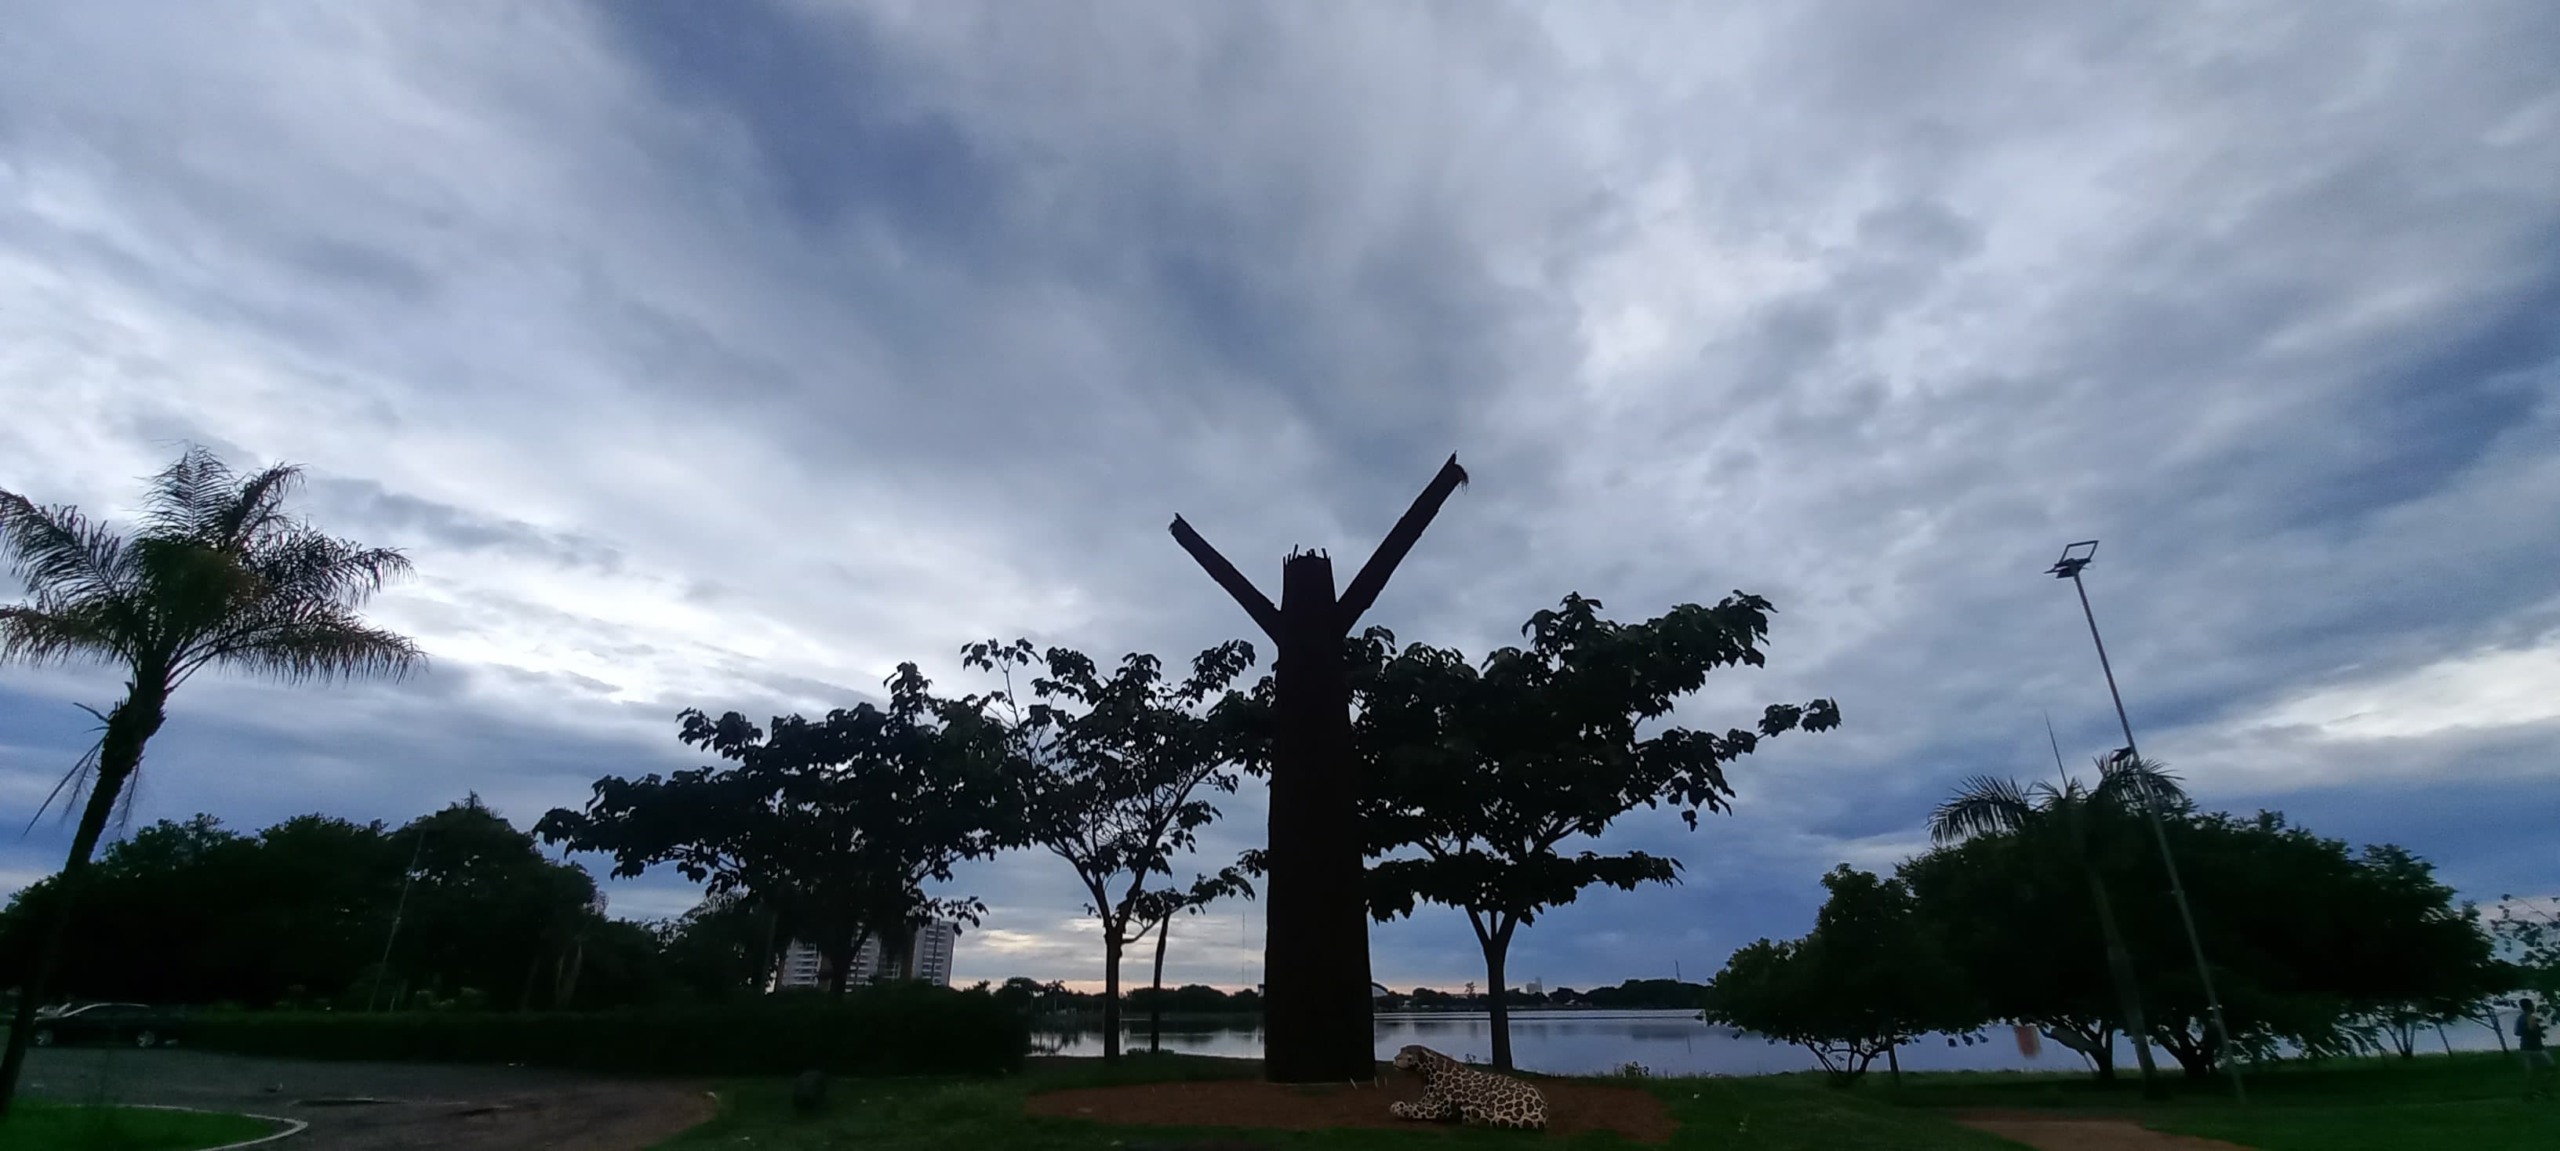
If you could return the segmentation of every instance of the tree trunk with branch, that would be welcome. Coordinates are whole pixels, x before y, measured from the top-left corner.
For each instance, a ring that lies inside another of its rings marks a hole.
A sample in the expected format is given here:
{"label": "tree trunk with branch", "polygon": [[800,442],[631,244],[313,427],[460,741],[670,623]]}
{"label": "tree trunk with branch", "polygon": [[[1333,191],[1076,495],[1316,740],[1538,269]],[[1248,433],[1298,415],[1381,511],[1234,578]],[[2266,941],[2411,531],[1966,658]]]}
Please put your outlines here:
{"label": "tree trunk with branch", "polygon": [[1331,562],[1323,553],[1294,553],[1284,562],[1282,599],[1277,608],[1178,515],[1170,527],[1175,538],[1278,646],[1274,688],[1277,728],[1270,773],[1270,816],[1267,855],[1266,1078],[1284,1084],[1374,1079],[1375,1064],[1362,841],[1349,711],[1352,694],[1343,656],[1346,639],[1447,498],[1468,477],[1452,456],[1337,599]]}

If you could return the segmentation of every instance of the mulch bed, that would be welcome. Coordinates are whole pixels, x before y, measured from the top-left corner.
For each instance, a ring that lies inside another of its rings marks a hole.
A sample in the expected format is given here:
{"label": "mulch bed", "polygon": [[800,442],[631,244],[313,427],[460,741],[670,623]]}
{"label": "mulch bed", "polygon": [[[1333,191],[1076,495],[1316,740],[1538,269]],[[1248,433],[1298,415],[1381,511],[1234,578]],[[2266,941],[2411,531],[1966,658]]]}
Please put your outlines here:
{"label": "mulch bed", "polygon": [[[1063,1090],[1032,1095],[1026,1101],[1026,1111],[1033,1115],[1080,1119],[1116,1125],[1308,1129],[1349,1127],[1457,1130],[1458,1125],[1396,1119],[1387,1113],[1390,1101],[1418,1101],[1422,1089],[1419,1080],[1399,1075],[1380,1087],[1274,1085],[1254,1079],[1171,1082]],[[1667,1143],[1677,1126],[1663,1101],[1641,1088],[1558,1080],[1539,1080],[1536,1084],[1548,1103],[1550,1136],[1570,1136],[1586,1131],[1611,1130],[1636,1143]]]}

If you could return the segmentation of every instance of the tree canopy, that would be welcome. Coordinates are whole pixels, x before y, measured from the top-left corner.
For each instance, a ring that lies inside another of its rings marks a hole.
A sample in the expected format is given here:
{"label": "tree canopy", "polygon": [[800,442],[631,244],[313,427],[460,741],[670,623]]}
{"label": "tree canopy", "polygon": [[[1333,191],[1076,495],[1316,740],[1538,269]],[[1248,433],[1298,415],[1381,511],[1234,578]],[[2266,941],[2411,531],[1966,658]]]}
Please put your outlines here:
{"label": "tree canopy", "polygon": [[[972,711],[1005,717],[1012,767],[1022,782],[1022,838],[1054,853],[1073,868],[1087,897],[1086,913],[1100,920],[1104,937],[1105,1059],[1120,1057],[1119,996],[1122,955],[1151,929],[1158,933],[1157,973],[1160,982],[1164,934],[1172,917],[1232,894],[1251,895],[1251,886],[1237,865],[1194,878],[1188,886],[1170,885],[1175,857],[1195,849],[1199,831],[1219,815],[1211,796],[1237,790],[1239,746],[1254,706],[1229,687],[1255,660],[1251,645],[1235,640],[1199,652],[1183,680],[1166,680],[1157,657],[1131,652],[1108,676],[1085,654],[1057,646],[1039,654],[1027,639],[1008,644],[990,640],[963,648],[966,665],[1003,676],[1004,687],[967,701]],[[1017,668],[1031,673],[1027,685],[1014,682]]]}
{"label": "tree canopy", "polygon": [[930,918],[976,925],[984,907],[976,898],[927,895],[924,884],[949,881],[959,861],[984,857],[1021,838],[1020,781],[1005,768],[995,726],[972,706],[936,698],[914,664],[902,664],[889,681],[889,707],[864,703],[812,721],[796,715],[774,718],[769,734],[733,711],[714,719],[698,709],[680,714],[680,740],[718,755],[731,765],[597,782],[584,810],[554,809],[535,828],[545,841],[612,856],[615,876],[633,876],[666,863],[716,896],[743,894],[769,906],[786,933],[816,945],[831,969],[831,989],[841,992],[861,943],[874,936],[893,942]]}
{"label": "tree canopy", "polygon": [[[2139,981],[2123,937],[2107,873],[2128,863],[2131,853],[2146,849],[2138,827],[2148,806],[2181,813],[2190,805],[2178,779],[2159,764],[2128,753],[2099,757],[2097,782],[2089,785],[2064,773],[2057,781],[2022,784],[2013,779],[1984,775],[1972,777],[1931,813],[1931,840],[1942,845],[1977,836],[2006,835],[2018,854],[2013,861],[2075,881],[2081,892],[2063,898],[2064,923],[2094,925],[2101,952],[2073,954],[2063,966],[2102,952],[2114,999],[2111,1012],[2080,1001],[2069,1011],[2045,1011],[2018,1018],[2091,1059],[2101,1079],[2113,1078],[2113,1034],[2149,1034]],[[2146,1092],[2157,1098],[2164,1092],[2149,1045],[2134,1046]],[[2019,973],[2023,986],[2052,979],[2051,969]],[[1972,961],[2008,966],[2005,957],[1974,954]],[[2014,998],[2020,992],[2013,988],[1989,990],[1990,995]],[[2062,767],[2058,744],[2054,747],[2057,771]]]}
{"label": "tree canopy", "polygon": [[1714,732],[1657,724],[1719,668],[1763,665],[1770,603],[1738,592],[1712,607],[1682,603],[1658,618],[1630,625],[1601,618],[1602,603],[1575,593],[1524,623],[1525,646],[1499,649],[1475,666],[1456,650],[1417,645],[1398,648],[1391,633],[1374,627],[1353,643],[1355,745],[1368,782],[1363,806],[1372,914],[1383,922],[1430,902],[1464,911],[1487,963],[1496,1067],[1511,1067],[1503,962],[1516,930],[1596,884],[1631,890],[1642,884],[1677,882],[1678,861],[1640,851],[1568,850],[1568,842],[1596,840],[1618,818],[1639,807],[1670,806],[1694,829],[1699,811],[1730,810],[1725,765],[1754,751],[1761,740],[1792,730],[1825,731],[1839,724],[1839,709],[1831,699],[1766,706],[1754,728]]}
{"label": "tree canopy", "polygon": [[1841,865],[1822,878],[1827,897],[1808,936],[1784,943],[1762,939],[1737,950],[1707,988],[1705,1018],[1807,1048],[1836,1084],[1851,1084],[1866,1073],[1873,1061],[1931,1031],[1967,1031],[1982,1019],[1964,975],[1917,912],[1915,898],[1907,884]]}
{"label": "tree canopy", "polygon": [[[2424,861],[2391,844],[2354,850],[2263,812],[2249,818],[2184,809],[2167,815],[2163,829],[2187,879],[2193,911],[2235,1041],[2254,1057],[2272,1055],[2281,1044],[2321,1054],[2376,1049],[2399,1019],[2455,1014],[2497,988],[2489,938],[2473,909],[2458,904]],[[1902,866],[1920,910],[1967,973],[1988,1017],[2044,1027],[2071,1045],[2111,1041],[2105,967],[2096,912],[2029,826],[1936,849]],[[2147,1039],[2173,1055],[2190,1078],[2209,1076],[2230,1053],[2218,1049],[2157,851],[2109,850],[2092,852],[2090,870],[2117,898],[2123,940],[2148,1013]]]}
{"label": "tree canopy", "polygon": [[[592,879],[581,869],[543,859],[532,840],[472,797],[395,829],[314,815],[293,817],[253,834],[234,833],[209,816],[150,824],[104,852],[87,879],[78,927],[65,938],[63,992],[78,997],[153,1002],[361,1008],[456,1000],[501,1009],[610,1005],[655,995],[646,929],[605,919]],[[0,961],[18,970],[28,962],[48,904],[61,895],[58,878],[23,889],[0,916]]]}

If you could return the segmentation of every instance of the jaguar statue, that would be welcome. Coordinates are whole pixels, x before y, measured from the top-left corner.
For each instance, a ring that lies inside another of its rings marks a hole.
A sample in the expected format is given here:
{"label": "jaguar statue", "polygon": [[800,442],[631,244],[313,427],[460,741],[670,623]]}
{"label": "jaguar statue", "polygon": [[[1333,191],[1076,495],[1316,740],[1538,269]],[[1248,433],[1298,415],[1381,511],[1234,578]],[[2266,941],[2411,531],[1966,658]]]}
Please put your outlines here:
{"label": "jaguar statue", "polygon": [[1393,1102],[1388,1111],[1397,1118],[1430,1121],[1458,1120],[1470,1126],[1541,1130],[1548,1124],[1545,1099],[1535,1086],[1525,1081],[1470,1067],[1448,1056],[1417,1044],[1403,1047],[1392,1060],[1395,1067],[1417,1073],[1425,1085],[1421,1099],[1415,1103]]}

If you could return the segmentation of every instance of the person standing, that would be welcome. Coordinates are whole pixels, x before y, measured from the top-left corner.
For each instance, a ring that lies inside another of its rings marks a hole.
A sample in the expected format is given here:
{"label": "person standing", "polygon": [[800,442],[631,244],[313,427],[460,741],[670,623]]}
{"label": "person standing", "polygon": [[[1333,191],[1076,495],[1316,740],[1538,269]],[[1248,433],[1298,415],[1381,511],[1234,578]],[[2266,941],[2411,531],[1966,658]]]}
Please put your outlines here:
{"label": "person standing", "polygon": [[2526,1072],[2526,1099],[2548,1098],[2555,1071],[2552,1058],[2545,1045],[2545,1021],[2533,999],[2520,999],[2520,1012],[2514,1027]]}

